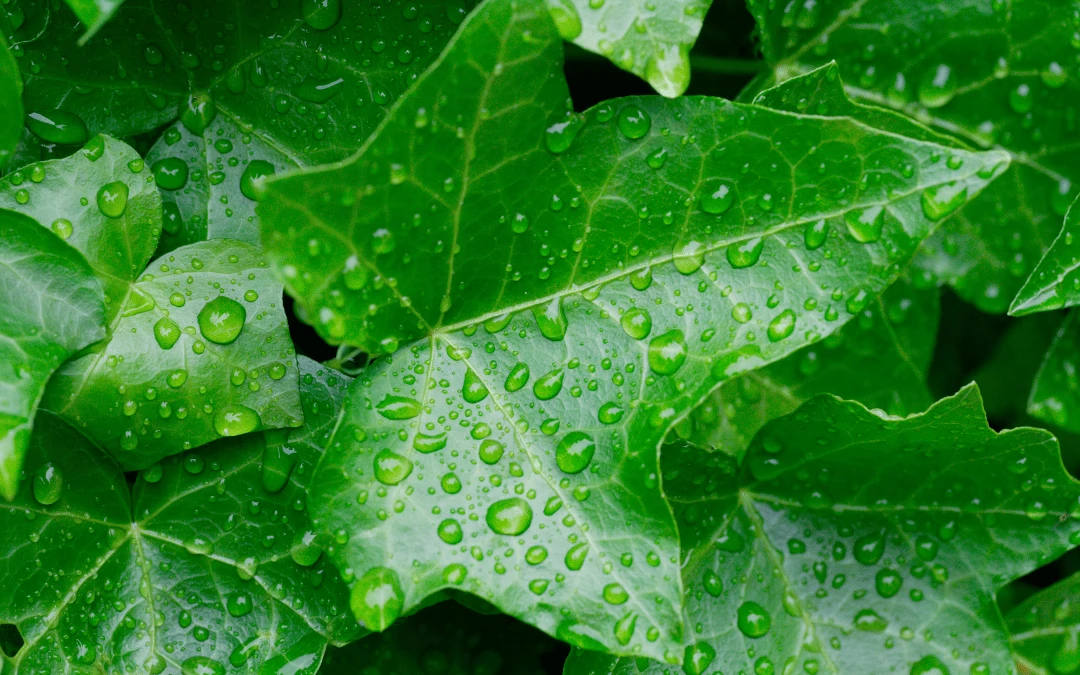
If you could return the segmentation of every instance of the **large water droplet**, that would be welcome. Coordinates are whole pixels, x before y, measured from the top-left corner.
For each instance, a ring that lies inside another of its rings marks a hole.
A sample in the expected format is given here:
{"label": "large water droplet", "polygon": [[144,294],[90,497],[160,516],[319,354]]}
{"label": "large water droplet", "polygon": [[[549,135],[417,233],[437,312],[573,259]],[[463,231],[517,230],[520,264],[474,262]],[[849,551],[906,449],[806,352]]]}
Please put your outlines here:
{"label": "large water droplet", "polygon": [[888,625],[888,621],[883,618],[872,609],[863,609],[856,613],[854,620],[854,625],[856,629],[861,631],[879,633],[884,632]]}
{"label": "large water droplet", "polygon": [[295,449],[283,443],[278,443],[267,441],[263,449],[261,475],[263,488],[270,493],[276,493],[282,490],[288,482],[292,472],[297,462],[298,454]]}
{"label": "large water droplet", "polygon": [[63,482],[63,475],[59,468],[50,462],[42,466],[35,472],[32,487],[33,496],[38,503],[48,506],[57,502],[62,494]]}
{"label": "large water droplet", "polygon": [[530,376],[530,370],[527,364],[519,362],[512,368],[507,377],[504,384],[504,388],[509,392],[516,392],[525,386]]}
{"label": "large water droplet", "polygon": [[380,633],[387,628],[400,616],[404,606],[404,596],[398,576],[393,570],[383,567],[374,567],[366,572],[353,586],[350,596],[350,606],[356,619],[366,628]]}
{"label": "large water droplet", "polygon": [[205,304],[197,316],[197,320],[201,334],[209,341],[218,344],[225,345],[230,344],[238,338],[244,327],[246,320],[246,310],[242,304],[230,298],[223,296],[219,296]]}
{"label": "large water droplet", "polygon": [[477,374],[469,367],[465,373],[462,395],[465,400],[470,403],[478,403],[488,396],[489,392],[486,386]]}
{"label": "large water droplet", "polygon": [[81,145],[89,139],[89,133],[86,124],[80,117],[70,112],[59,110],[32,111],[27,115],[26,126],[29,131],[46,142],[64,145]]}
{"label": "large water droplet", "polygon": [[564,561],[567,568],[572,571],[577,571],[582,568],[589,552],[589,544],[582,542],[570,548],[566,553]]}
{"label": "large water droplet", "polygon": [[595,453],[596,447],[594,439],[587,433],[579,431],[575,431],[566,435],[557,446],[556,453],[556,461],[559,467],[564,473],[572,474],[581,473],[591,462]]}
{"label": "large water droplet", "polygon": [[764,244],[764,238],[757,237],[746,241],[733,243],[728,246],[726,253],[728,262],[736,269],[746,268],[752,266],[757,263],[760,258]]}
{"label": "large water droplet", "polygon": [[227,598],[226,603],[227,610],[231,616],[238,618],[248,615],[253,609],[253,603],[252,596],[246,592],[242,591],[231,593]]}
{"label": "large water droplet", "polygon": [[217,661],[208,657],[202,656],[192,656],[184,661],[181,667],[182,675],[225,675],[226,669],[224,665]]}
{"label": "large water droplet", "polygon": [[490,529],[497,534],[515,536],[524,533],[531,525],[533,514],[531,507],[524,499],[514,497],[498,501],[489,506],[486,516],[486,521]]}
{"label": "large water droplet", "polygon": [[844,213],[844,220],[853,238],[860,243],[870,243],[878,241],[881,237],[885,220],[885,211],[883,206],[873,206],[858,210],[850,210]]}
{"label": "large water droplet", "polygon": [[771,626],[771,616],[761,605],[753,601],[746,601],[740,605],[737,611],[737,626],[744,635],[751,638],[759,638],[767,634]]}
{"label": "large water droplet", "polygon": [[438,524],[437,533],[440,539],[444,542],[451,545],[455,545],[461,542],[463,538],[463,531],[459,522],[454,519],[445,519]]}
{"label": "large water droplet", "polygon": [[378,481],[387,485],[397,485],[406,479],[411,473],[413,469],[413,461],[388,449],[382,449],[374,459],[374,466],[375,476]]}
{"label": "large water droplet", "polygon": [[263,160],[251,160],[245,168],[240,178],[239,184],[241,192],[245,197],[253,201],[259,201],[265,189],[265,178],[274,175],[276,170],[271,162]]}
{"label": "large water droplet", "polygon": [[189,168],[185,160],[175,157],[168,157],[154,163],[151,168],[156,184],[160,189],[173,191],[181,189],[186,185],[189,174]]}
{"label": "large water droplet", "polygon": [[168,317],[162,317],[154,324],[153,331],[155,340],[161,349],[168,350],[172,348],[178,340],[181,334],[181,330],[177,324]]}
{"label": "large water droplet", "polygon": [[924,215],[929,219],[936,222],[953,213],[967,201],[967,188],[965,183],[958,181],[930,187],[923,190],[921,194],[921,204]]}
{"label": "large water droplet", "polygon": [[648,351],[648,359],[651,370],[662,375],[670,375],[676,373],[682,366],[686,359],[688,350],[684,334],[680,329],[674,329],[650,340]]}
{"label": "large water droplet", "polygon": [[545,338],[555,341],[562,340],[566,333],[568,324],[562,306],[561,299],[557,298],[544,306],[536,306],[532,310],[537,322],[538,329]]}
{"label": "large water droplet", "polygon": [[112,218],[120,218],[125,212],[128,200],[129,192],[128,186],[124,182],[116,181],[107,184],[100,188],[97,195],[97,204],[101,213],[107,217]]}
{"label": "large water droplet", "polygon": [[622,328],[628,335],[634,339],[639,340],[643,339],[649,335],[652,325],[652,318],[648,311],[642,308],[632,308],[624,313],[620,321]]}
{"label": "large water droplet", "polygon": [[883,534],[877,532],[860,538],[854,543],[853,554],[856,560],[865,565],[874,565],[878,563],[883,556],[885,548],[885,540]]}
{"label": "large water droplet", "polygon": [[714,648],[706,642],[702,641],[685,647],[683,671],[688,675],[703,675],[714,660],[716,655]]}
{"label": "large water droplet", "polygon": [[651,127],[651,116],[636,104],[629,104],[619,111],[617,123],[619,129],[625,137],[633,140],[642,138],[648,133]]}
{"label": "large water droplet", "polygon": [[547,149],[554,154],[562,154],[569,149],[584,123],[584,119],[577,115],[570,115],[563,120],[555,123],[546,129],[544,138]]}
{"label": "large water droplet", "polygon": [[316,533],[310,530],[304,530],[296,533],[290,551],[290,556],[296,564],[305,567],[309,567],[315,564],[322,554],[322,548],[318,545]]}
{"label": "large water droplet", "polygon": [[418,400],[408,397],[398,396],[387,394],[376,406],[377,411],[386,419],[395,420],[404,420],[416,417],[422,412],[422,405]]}
{"label": "large water droplet", "polygon": [[918,98],[923,105],[929,108],[936,108],[946,105],[954,97],[956,90],[956,82],[950,67],[944,64],[940,64],[933,69],[924,74],[918,88]]}
{"label": "large water droplet", "polygon": [[550,400],[559,394],[563,385],[564,374],[562,369],[557,369],[538,378],[533,387],[533,392],[537,399],[542,400]]}
{"label": "large water droplet", "polygon": [[927,655],[922,658],[911,666],[910,675],[950,675],[950,672],[946,665],[937,657],[933,655]]}
{"label": "large water droplet", "polygon": [[303,100],[314,103],[326,103],[339,93],[344,90],[345,79],[339,77],[328,79],[322,78],[306,77],[300,84],[293,87],[293,94]]}
{"label": "large water droplet", "polygon": [[717,188],[710,193],[703,195],[699,200],[701,209],[707,213],[716,215],[723,213],[730,209],[734,201],[734,194],[732,186],[726,183],[721,183]]}
{"label": "large water droplet", "polygon": [[243,405],[235,404],[222,407],[216,413],[214,419],[214,427],[218,434],[224,437],[236,436],[252,432],[261,426],[261,419],[257,412]]}
{"label": "large water droplet", "polygon": [[180,103],[179,118],[182,124],[194,135],[201,136],[217,115],[217,110],[211,95],[205,92],[197,92],[191,94]]}

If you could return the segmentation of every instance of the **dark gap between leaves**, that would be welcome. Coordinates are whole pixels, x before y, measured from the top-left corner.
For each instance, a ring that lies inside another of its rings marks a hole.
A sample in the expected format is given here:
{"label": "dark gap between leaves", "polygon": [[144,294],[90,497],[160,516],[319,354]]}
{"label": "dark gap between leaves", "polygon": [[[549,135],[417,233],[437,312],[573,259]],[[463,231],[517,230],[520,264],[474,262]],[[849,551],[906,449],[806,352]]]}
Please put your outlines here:
{"label": "dark gap between leaves", "polygon": [[324,362],[336,358],[336,348],[324,342],[313,327],[303,322],[296,314],[293,298],[287,294],[283,294],[283,306],[287,319],[291,337],[295,348],[298,353],[320,362]]}
{"label": "dark gap between leaves", "polygon": [[0,651],[10,658],[14,658],[25,644],[23,637],[17,626],[10,624],[0,623]]}

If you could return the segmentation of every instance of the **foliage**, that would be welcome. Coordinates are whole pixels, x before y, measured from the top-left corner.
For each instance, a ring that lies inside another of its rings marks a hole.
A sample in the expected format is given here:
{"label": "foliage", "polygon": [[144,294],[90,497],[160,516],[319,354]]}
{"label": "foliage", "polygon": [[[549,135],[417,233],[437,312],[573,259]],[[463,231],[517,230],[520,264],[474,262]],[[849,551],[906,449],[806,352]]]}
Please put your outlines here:
{"label": "foliage", "polygon": [[1080,3],[1075,0],[822,0],[786,3],[775,0],[213,0],[8,0],[0,5],[0,673],[507,675],[686,675],[892,672],[908,675],[1070,674],[1080,668],[1074,601],[1080,533],[1080,349],[1077,214]]}

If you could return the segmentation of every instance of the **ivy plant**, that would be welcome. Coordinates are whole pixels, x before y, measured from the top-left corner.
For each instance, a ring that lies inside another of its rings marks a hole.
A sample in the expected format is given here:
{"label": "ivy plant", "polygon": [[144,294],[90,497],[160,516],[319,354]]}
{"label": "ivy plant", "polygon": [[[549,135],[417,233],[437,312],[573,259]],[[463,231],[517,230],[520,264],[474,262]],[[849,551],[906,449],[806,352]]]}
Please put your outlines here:
{"label": "ivy plant", "polygon": [[900,673],[904,675],[1069,675],[1080,668],[1075,595],[1080,525],[1080,347],[1077,209],[1080,8],[1071,0],[814,0],[377,0],[0,0],[0,672],[7,674],[284,675],[664,675]]}

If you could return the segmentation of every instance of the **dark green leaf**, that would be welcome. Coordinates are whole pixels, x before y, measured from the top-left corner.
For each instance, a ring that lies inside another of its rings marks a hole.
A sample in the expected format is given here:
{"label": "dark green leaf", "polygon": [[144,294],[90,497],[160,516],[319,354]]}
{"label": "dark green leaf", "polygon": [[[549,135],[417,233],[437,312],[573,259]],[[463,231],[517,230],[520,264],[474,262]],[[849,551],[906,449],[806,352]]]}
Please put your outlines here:
{"label": "dark green leaf", "polygon": [[288,439],[294,466],[280,482],[281,448],[263,443],[262,433],[221,441],[209,447],[167,460],[139,474],[132,497],[121,469],[55,416],[43,412],[34,433],[27,467],[31,475],[13,505],[0,505],[0,623],[16,623],[26,643],[13,660],[12,673],[77,672],[222,673],[227,671],[315,673],[327,642],[343,644],[361,633],[348,611],[346,589],[315,543],[304,508],[306,480],[319,455],[318,437],[326,431],[348,379],[304,359],[304,402],[315,426],[302,437]]}
{"label": "dark green leaf", "polygon": [[[76,46],[82,27],[70,18],[69,10],[46,0],[22,0],[27,21],[18,31],[27,110],[48,116],[58,109],[78,117],[91,132],[103,132],[122,137],[150,131],[179,118],[198,136],[215,116],[221,119],[206,142],[217,142],[219,130],[235,145],[237,159],[245,159],[243,137],[255,138],[301,165],[345,158],[360,145],[414,78],[435,59],[472,2],[465,0],[422,0],[410,3],[305,2],[289,0],[271,5],[254,0],[214,1],[156,4],[149,0],[129,0],[84,48]],[[191,169],[206,172],[205,160]]]}
{"label": "dark green leaf", "polygon": [[[566,641],[678,662],[682,640],[676,531],[657,479],[657,449],[667,430],[725,379],[778,359],[836,330],[892,281],[933,224],[923,213],[948,193],[954,204],[978,192],[1006,157],[956,151],[949,167],[940,146],[880,132],[851,120],[794,115],[712,99],[629,98],[570,119],[555,29],[540,3],[493,3],[472,15],[443,59],[405,98],[358,158],[342,165],[273,181],[260,206],[266,240],[305,314],[331,339],[388,351],[401,340],[424,339],[366,369],[356,383],[313,488],[312,505],[321,531],[337,540],[330,554],[353,575],[353,609],[368,628],[381,629],[432,593],[457,586]],[[542,131],[558,119],[582,125],[573,143]]]}
{"label": "dark green leaf", "polygon": [[1074,433],[1080,432],[1080,380],[1076,369],[1080,362],[1080,327],[1077,323],[1076,312],[1071,312],[1062,324],[1035,378],[1028,403],[1028,412],[1038,419]]}
{"label": "dark green leaf", "polygon": [[1012,636],[1012,644],[1021,673],[1025,675],[1066,675],[1080,669],[1080,620],[1076,599],[1080,593],[1080,575],[1073,575],[1032,596],[1008,613],[1007,617]]}
{"label": "dark green leaf", "polygon": [[1051,0],[1020,0],[1008,3],[991,0],[957,3],[916,0],[899,4],[888,0],[820,0],[810,3],[789,3],[755,0],[749,5],[760,27],[762,49],[776,80],[783,80],[836,58],[849,91],[855,98],[902,111],[940,131],[978,147],[1001,147],[1014,157],[1010,171],[991,190],[946,222],[924,247],[915,264],[926,278],[950,283],[965,298],[987,311],[1003,312],[1058,231],[1061,217],[1080,186],[1080,156],[1074,151],[1078,138],[1074,103],[1080,96],[1080,79],[1075,71],[1075,5]]}
{"label": "dark green leaf", "polygon": [[226,239],[190,245],[156,260],[131,288],[110,330],[108,340],[60,369],[51,382],[43,405],[56,412],[114,456],[126,470],[141,469],[165,457],[221,438],[259,430],[301,425],[303,418],[298,390],[296,358],[281,302],[281,285],[271,273],[260,251],[247,244]]}
{"label": "dark green leaf", "polygon": [[1008,313],[1015,316],[1080,305],[1080,275],[1075,241],[1080,224],[1080,196],[1066,214],[1063,228],[1045,255],[1012,302]]}
{"label": "dark green leaf", "polygon": [[22,129],[23,110],[21,100],[22,84],[17,64],[7,47],[4,31],[0,29],[0,171],[7,164],[17,145]]}
{"label": "dark green leaf", "polygon": [[454,602],[443,602],[406,619],[381,635],[375,635],[341,649],[328,649],[321,673],[325,675],[420,675],[543,675],[547,672],[541,664],[540,657],[555,647],[554,641],[536,630],[500,615],[484,616],[468,610]]}
{"label": "dark green leaf", "polygon": [[925,409],[933,401],[925,381],[933,350],[940,309],[937,289],[919,290],[900,280],[874,300],[841,330],[818,343],[806,347],[776,363],[726,382],[676,430],[696,444],[740,456],[758,431],[766,422],[789,413],[816,393],[831,393],[895,415],[904,415]]}
{"label": "dark green leaf", "polygon": [[50,376],[74,352],[104,337],[104,310],[102,289],[83,257],[56,237],[45,231],[30,217],[0,208],[0,372],[0,496],[10,501],[15,496],[39,400]]}
{"label": "dark green leaf", "polygon": [[[873,672],[978,674],[1010,672],[1009,633],[993,599],[998,588],[1075,546],[1080,486],[1063,469],[1056,441],[1046,431],[1024,428],[997,434],[987,426],[976,386],[971,386],[914,417],[900,418],[876,414],[860,405],[821,394],[792,414],[768,424],[757,436],[740,470],[725,455],[705,454],[692,446],[666,447],[664,483],[681,525],[688,624],[697,628],[686,645],[685,672],[694,675],[715,671],[839,673]],[[633,660],[580,654],[569,673],[665,673],[659,664],[637,669]]]}
{"label": "dark green leaf", "polygon": [[686,89],[690,80],[689,52],[697,38],[712,0],[666,0],[660,3],[649,0],[625,0],[606,3],[593,0],[546,0],[559,31],[563,37],[588,50],[605,56],[621,68],[646,79],[657,92],[668,97],[680,96]]}
{"label": "dark green leaf", "polygon": [[140,156],[128,145],[107,136],[96,136],[80,151],[65,159],[38,163],[23,167],[0,180],[0,207],[17,210],[32,217],[84,254],[105,289],[107,322],[114,324],[133,291],[133,282],[145,269],[157,245],[162,227],[161,199]]}

